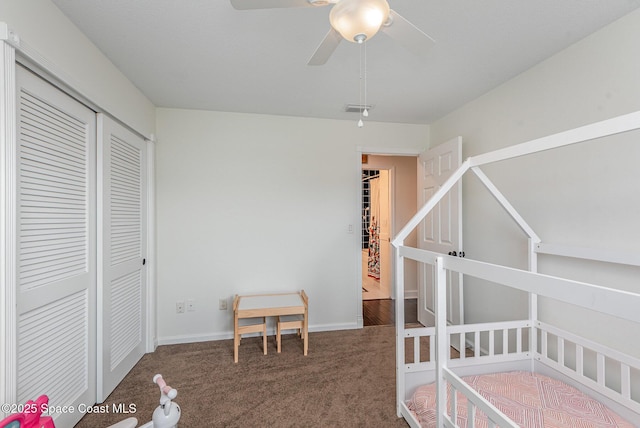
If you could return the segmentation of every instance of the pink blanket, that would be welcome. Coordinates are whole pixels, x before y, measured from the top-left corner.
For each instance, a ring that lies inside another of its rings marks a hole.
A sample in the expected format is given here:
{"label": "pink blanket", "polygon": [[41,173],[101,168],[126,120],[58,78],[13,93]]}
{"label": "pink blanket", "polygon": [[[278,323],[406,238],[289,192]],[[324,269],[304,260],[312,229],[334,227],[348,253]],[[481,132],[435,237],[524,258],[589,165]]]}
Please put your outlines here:
{"label": "pink blanket", "polygon": [[[562,382],[540,374],[525,372],[507,372],[476,376],[463,377],[463,380],[512,420],[522,427],[533,428],[563,428],[567,427],[588,428],[622,427],[635,428],[632,424],[623,419],[603,404],[587,396],[578,390]],[[419,387],[407,405],[417,418],[422,427],[435,427],[435,385],[431,384]],[[457,424],[462,427],[467,427],[467,399],[458,392],[458,413]],[[476,427],[487,427],[487,418],[476,409]]]}

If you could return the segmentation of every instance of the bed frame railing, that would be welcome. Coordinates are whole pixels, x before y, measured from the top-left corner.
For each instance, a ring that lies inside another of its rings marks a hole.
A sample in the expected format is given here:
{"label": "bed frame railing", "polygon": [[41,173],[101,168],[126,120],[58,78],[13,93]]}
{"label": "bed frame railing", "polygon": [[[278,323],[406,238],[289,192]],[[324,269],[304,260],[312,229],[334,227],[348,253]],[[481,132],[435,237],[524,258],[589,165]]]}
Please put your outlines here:
{"label": "bed frame railing", "polygon": [[612,400],[622,404],[640,415],[640,399],[633,396],[632,385],[637,385],[640,380],[640,361],[623,353],[545,323],[538,321],[536,327],[541,350],[535,355],[535,359],[554,369],[567,377]]}
{"label": "bed frame railing", "polygon": [[[454,426],[455,394],[446,390],[452,388],[465,396],[474,408],[480,410],[494,426],[518,426],[507,420],[502,420],[501,414],[453,373],[452,369],[465,373],[481,373],[476,368],[520,367],[548,374],[563,375],[574,387],[597,394],[623,407],[613,409],[624,415],[624,411],[640,415],[640,397],[634,395],[632,387],[640,382],[640,360],[613,349],[540,321],[523,320],[459,325],[446,325],[446,293],[447,275],[458,272],[565,302],[579,305],[603,313],[615,316],[624,314],[626,319],[640,322],[640,315],[631,309],[640,307],[640,295],[599,286],[466,259],[442,255],[424,250],[400,248],[407,258],[432,265],[436,273],[435,305],[436,327],[402,328],[402,365],[399,361],[398,379],[403,388],[400,392],[399,415],[406,415],[405,391],[423,383],[436,382],[438,426]],[[414,377],[413,384],[406,388],[408,381]],[[437,337],[447,338],[441,344]],[[532,275],[539,279],[533,282]],[[580,286],[584,290],[576,293]]]}
{"label": "bed frame railing", "polygon": [[[528,338],[531,333],[532,323],[528,320],[447,326],[448,341],[447,346],[451,348],[451,355],[448,363],[449,367],[453,367],[471,364],[483,364],[499,362],[504,362],[529,359],[531,355],[528,350]],[[405,372],[426,370],[435,368],[435,327],[422,327],[420,328],[405,328],[404,332],[405,342]],[[429,355],[423,355],[423,351],[427,351]]]}
{"label": "bed frame railing", "polygon": [[[493,415],[494,409],[485,409],[482,397],[465,386],[448,368],[529,360],[531,369],[540,365],[551,368],[580,384],[633,411],[636,418],[640,418],[640,390],[634,393],[633,386],[640,378],[640,360],[636,359],[541,322],[537,318],[539,295],[635,322],[640,324],[640,295],[596,285],[541,274],[537,273],[537,253],[543,253],[640,266],[640,255],[620,255],[610,252],[542,243],[541,239],[498,189],[480,169],[482,165],[640,129],[640,111],[469,158],[455,171],[393,239],[392,244],[396,249],[396,266],[403,266],[405,258],[433,265],[436,274],[435,295],[435,327],[408,329],[404,327],[404,269],[396,268],[397,388],[398,416],[406,415],[407,409],[405,404],[408,378],[414,373],[435,377],[437,396],[437,426],[455,426],[446,412],[446,383],[466,395],[473,405]],[[479,179],[525,234],[528,239],[529,271],[520,270],[431,252],[405,246],[404,240],[469,170]],[[446,326],[446,277],[448,270],[525,291],[529,296],[529,320],[476,325]],[[405,361],[405,340],[413,344],[413,361]],[[420,348],[424,340],[430,345],[428,359],[421,355]],[[460,350],[462,355],[452,359],[449,353],[450,345]],[[512,427],[497,414],[493,424]],[[466,355],[466,348],[472,349],[472,355]]]}
{"label": "bed frame railing", "polygon": [[467,404],[468,426],[476,427],[476,408],[487,417],[489,427],[493,428],[497,426],[506,427],[519,428],[519,425],[513,422],[483,397],[477,393],[452,371],[445,368],[443,372],[446,380],[450,386],[450,401],[448,410],[443,416],[443,423],[445,427],[450,428],[458,427],[457,422],[457,403],[458,391],[467,398]]}
{"label": "bed frame railing", "polygon": [[406,258],[436,266],[438,259],[445,270],[450,270],[470,276],[541,296],[548,297],[563,302],[604,313],[615,317],[640,323],[640,294],[619,290],[615,290],[604,286],[547,275],[537,273],[459,257],[443,255],[435,252],[408,247],[400,247],[398,253],[399,258]]}

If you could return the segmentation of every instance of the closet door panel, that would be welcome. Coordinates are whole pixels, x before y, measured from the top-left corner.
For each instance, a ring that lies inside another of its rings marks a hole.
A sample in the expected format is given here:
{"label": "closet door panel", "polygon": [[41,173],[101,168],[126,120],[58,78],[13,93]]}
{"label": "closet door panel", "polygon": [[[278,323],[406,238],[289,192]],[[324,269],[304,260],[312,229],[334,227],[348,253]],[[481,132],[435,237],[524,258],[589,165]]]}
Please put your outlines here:
{"label": "closet door panel", "polygon": [[[20,403],[47,393],[50,405],[57,407],[69,406],[77,410],[80,403],[92,405],[95,401],[95,306],[96,274],[95,252],[96,240],[95,217],[95,150],[96,124],[94,112],[25,69],[17,67],[18,127],[17,209],[16,218],[18,240],[17,245],[17,398]],[[54,414],[57,426],[72,426],[83,416],[77,412]]]}
{"label": "closet door panel", "polygon": [[98,114],[98,134],[101,156],[99,216],[99,247],[102,253],[99,257],[98,300],[99,315],[98,326],[98,401],[102,402],[141,358],[145,350],[146,268],[145,264],[146,236],[146,142],[105,115]]}

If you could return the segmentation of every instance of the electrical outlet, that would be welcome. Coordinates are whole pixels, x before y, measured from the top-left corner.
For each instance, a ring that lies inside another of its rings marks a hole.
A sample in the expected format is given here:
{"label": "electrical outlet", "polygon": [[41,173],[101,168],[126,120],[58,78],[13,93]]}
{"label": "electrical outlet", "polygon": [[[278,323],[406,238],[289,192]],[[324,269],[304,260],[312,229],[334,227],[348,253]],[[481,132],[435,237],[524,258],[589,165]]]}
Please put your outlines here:
{"label": "electrical outlet", "polygon": [[186,301],[186,310],[190,312],[194,312],[196,310],[195,307],[195,300],[191,299],[190,299]]}
{"label": "electrical outlet", "polygon": [[177,301],[176,304],[176,313],[184,313],[185,311],[185,305],[184,301]]}
{"label": "electrical outlet", "polygon": [[220,299],[219,302],[219,310],[227,310],[227,300],[225,299]]}

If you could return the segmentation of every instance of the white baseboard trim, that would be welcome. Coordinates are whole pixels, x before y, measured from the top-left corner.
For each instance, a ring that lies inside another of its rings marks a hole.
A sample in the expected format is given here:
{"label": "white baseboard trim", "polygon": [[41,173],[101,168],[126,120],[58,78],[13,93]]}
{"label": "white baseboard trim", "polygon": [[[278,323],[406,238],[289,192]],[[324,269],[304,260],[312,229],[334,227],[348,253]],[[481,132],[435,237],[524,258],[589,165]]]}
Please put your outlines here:
{"label": "white baseboard trim", "polygon": [[309,332],[335,331],[344,330],[349,330],[361,328],[356,321],[352,323],[344,324],[330,324],[316,325],[309,328]]}
{"label": "white baseboard trim", "polygon": [[202,342],[224,340],[233,339],[233,332],[221,332],[219,333],[203,334],[160,337],[158,339],[158,346],[166,345],[181,344]]}
{"label": "white baseboard trim", "polygon": [[[184,344],[211,341],[228,340],[233,339],[233,331],[227,331],[225,332],[209,333],[205,334],[173,336],[159,337],[157,343],[160,346],[165,345]],[[347,330],[363,328],[356,323],[349,323],[347,324],[327,324],[311,326],[309,328],[309,333],[317,332]],[[275,328],[270,328],[266,330],[268,336],[275,336]],[[258,335],[261,333],[256,333],[252,335]],[[244,336],[245,337],[249,337],[249,335]]]}
{"label": "white baseboard trim", "polygon": [[418,297],[418,295],[417,290],[405,290],[405,294],[404,298],[407,299],[417,299]]}

